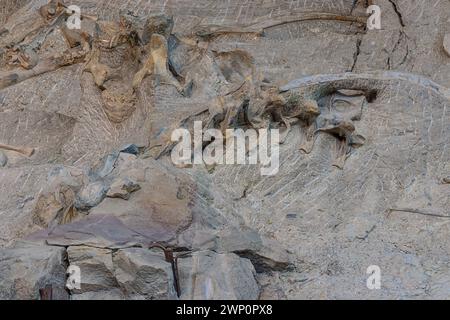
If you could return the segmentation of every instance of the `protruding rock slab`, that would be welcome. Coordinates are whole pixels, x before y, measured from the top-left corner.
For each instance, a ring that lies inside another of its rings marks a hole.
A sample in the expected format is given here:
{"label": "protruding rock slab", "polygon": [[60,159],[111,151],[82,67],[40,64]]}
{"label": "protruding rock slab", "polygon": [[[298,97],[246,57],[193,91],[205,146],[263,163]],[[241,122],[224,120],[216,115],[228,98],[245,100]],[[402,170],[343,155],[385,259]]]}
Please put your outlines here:
{"label": "protruding rock slab", "polygon": [[165,261],[162,255],[157,254],[145,249],[133,248],[121,250],[114,255],[113,259],[115,266],[115,270],[116,278],[123,291],[127,294],[127,299],[148,300],[170,300],[177,299],[174,283],[174,277],[171,264]]}
{"label": "protruding rock slab", "polygon": [[175,238],[176,234],[181,230],[189,226],[192,220],[192,211],[190,207],[191,198],[187,189],[173,176],[162,170],[158,170],[152,168],[152,171],[149,170],[146,182],[140,183],[141,189],[132,194],[129,201],[125,201],[117,198],[107,198],[90,212],[91,216],[100,215],[110,215],[118,218],[128,227],[156,241],[168,241]]}
{"label": "protruding rock slab", "polygon": [[65,261],[65,248],[53,247],[21,242],[12,247],[0,250],[0,300],[36,300],[40,299],[40,294],[38,290],[51,287],[52,295],[52,299],[69,299],[68,293],[65,289],[66,281],[66,271],[67,265]]}
{"label": "protruding rock slab", "polygon": [[256,272],[250,260],[241,258],[234,254],[218,254],[211,251],[200,251],[186,257],[178,259],[178,266],[180,278],[181,294],[181,299],[194,300],[256,300],[259,296],[259,288],[255,278]]}
{"label": "protruding rock slab", "polygon": [[79,267],[81,272],[80,276],[81,284],[81,289],[76,289],[72,290],[72,294],[83,294],[89,292],[94,292],[109,291],[118,287],[117,282],[115,279],[114,274],[112,256],[112,251],[107,249],[103,249],[81,246],[79,247],[75,246],[67,248],[67,252],[70,265]]}
{"label": "protruding rock slab", "polygon": [[40,241],[45,240],[49,245],[66,246],[79,246],[81,245],[102,248],[109,248],[113,249],[126,248],[138,245],[150,245],[154,240],[145,237],[124,225],[120,220],[112,216],[105,216],[97,215],[88,217],[79,221],[64,225],[57,226],[53,229],[48,229],[37,232],[26,238],[31,241]]}

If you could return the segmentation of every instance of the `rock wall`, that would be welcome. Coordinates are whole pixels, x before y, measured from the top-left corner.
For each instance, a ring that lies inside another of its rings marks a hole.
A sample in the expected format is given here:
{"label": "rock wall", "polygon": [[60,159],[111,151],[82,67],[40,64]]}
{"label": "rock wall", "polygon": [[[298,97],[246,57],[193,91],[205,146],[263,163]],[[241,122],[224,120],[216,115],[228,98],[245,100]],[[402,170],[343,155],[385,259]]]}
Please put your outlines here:
{"label": "rock wall", "polygon": [[[81,7],[81,29],[72,30],[66,26],[72,15],[61,0],[11,1],[0,3],[0,246],[0,299],[386,299],[449,298],[448,222],[450,215],[450,115],[450,66],[449,37],[450,1],[392,0],[370,1],[381,7],[381,30],[367,30],[367,1],[339,0],[276,1],[146,0],[76,0],[69,3]],[[259,165],[211,165],[175,166],[171,160],[171,133],[178,127],[193,131],[194,121],[201,121],[207,130],[280,128],[282,138],[279,173],[262,177]],[[367,267],[378,266],[382,274],[380,291],[366,287]],[[68,265],[79,267],[80,282],[75,286],[66,286]]]}

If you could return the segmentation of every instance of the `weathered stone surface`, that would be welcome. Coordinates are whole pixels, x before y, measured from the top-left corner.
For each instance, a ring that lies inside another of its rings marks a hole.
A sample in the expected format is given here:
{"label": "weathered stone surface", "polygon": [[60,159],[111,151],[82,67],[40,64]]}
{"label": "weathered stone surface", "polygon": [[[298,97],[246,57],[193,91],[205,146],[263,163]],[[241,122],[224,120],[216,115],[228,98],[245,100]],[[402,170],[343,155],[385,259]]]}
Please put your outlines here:
{"label": "weathered stone surface", "polygon": [[117,218],[110,216],[95,215],[69,224],[57,226],[55,228],[38,231],[29,235],[27,239],[31,241],[45,241],[51,245],[66,246],[76,246],[83,245],[102,248],[111,248],[111,249],[132,247],[138,245],[148,245],[155,241],[155,239],[149,238],[127,227]]}
{"label": "weathered stone surface", "polygon": [[179,258],[178,265],[180,275],[181,295],[181,299],[208,300],[256,300],[259,296],[259,288],[255,279],[256,273],[253,266],[249,260],[240,258],[234,254],[217,254],[211,251],[196,252],[187,257]]}
{"label": "weathered stone surface", "polygon": [[[10,244],[15,240],[23,237],[46,226],[47,223],[51,221],[61,204],[59,201],[50,207],[42,206],[46,201],[47,196],[51,197],[64,185],[76,188],[82,183],[83,177],[79,169],[58,165],[47,165],[43,166],[30,166],[11,168],[0,168],[0,192],[2,196],[0,198],[0,211],[2,218],[2,222],[0,226],[0,246],[4,246]],[[41,201],[44,196],[45,201]],[[37,215],[42,217],[37,219]]]}
{"label": "weathered stone surface", "polygon": [[140,299],[156,300],[177,299],[175,288],[174,276],[171,264],[165,261],[163,252],[152,252],[147,249],[133,248],[125,249],[114,252],[109,249],[102,249],[83,246],[69,247],[67,251],[70,265],[80,267],[81,289],[73,289],[71,292],[73,300],[99,300]]}
{"label": "weathered stone surface", "polygon": [[70,292],[73,294],[82,295],[88,293],[93,294],[99,292],[109,291],[118,287],[117,282],[114,276],[114,270],[112,258],[112,251],[108,249],[103,249],[81,246],[77,246],[75,247],[69,247],[67,250],[69,264],[80,268],[81,289],[74,289]]}
{"label": "weathered stone surface", "polygon": [[[0,250],[0,299],[36,300],[40,299],[39,290],[51,285],[55,293],[54,296],[56,299],[56,293],[65,292],[66,278],[66,271],[67,265],[65,261],[65,248],[53,247],[21,242],[10,248]],[[59,298],[69,299],[67,291],[65,297],[59,294]]]}
{"label": "weathered stone surface", "polygon": [[149,160],[145,161],[139,161],[135,160],[134,163],[125,162],[123,165],[118,164],[118,171],[125,174],[130,171],[133,167],[140,166],[142,171],[145,172],[145,182],[140,182],[140,190],[132,193],[129,201],[115,198],[107,198],[101,203],[90,211],[90,216],[102,215],[105,216],[109,215],[116,217],[122,221],[126,226],[148,238],[157,241],[168,241],[172,240],[176,237],[177,233],[189,226],[192,220],[192,211],[190,207],[193,200],[193,196],[186,181],[184,182],[166,169]]}
{"label": "weathered stone surface", "polygon": [[163,300],[172,299],[176,299],[177,296],[174,285],[174,278],[171,264],[163,260],[165,255],[157,254],[145,249],[140,249],[132,248],[121,250],[114,254],[115,274],[118,282],[128,299]]}
{"label": "weathered stone surface", "polygon": [[270,270],[284,270],[288,268],[290,264],[290,259],[287,251],[276,241],[263,237],[257,232],[253,230],[245,228],[240,229],[226,229],[220,232],[216,241],[217,246],[215,249],[219,252],[232,252],[242,257],[248,258],[253,264],[258,272],[262,272]]}

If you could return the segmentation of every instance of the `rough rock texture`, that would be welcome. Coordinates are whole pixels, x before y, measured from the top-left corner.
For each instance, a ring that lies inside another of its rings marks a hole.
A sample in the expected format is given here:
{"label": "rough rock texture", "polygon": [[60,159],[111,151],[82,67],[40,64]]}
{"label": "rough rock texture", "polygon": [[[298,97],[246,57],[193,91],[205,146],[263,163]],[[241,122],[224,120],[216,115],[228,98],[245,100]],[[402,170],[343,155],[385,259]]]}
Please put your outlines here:
{"label": "rough rock texture", "polygon": [[255,278],[256,273],[253,266],[249,260],[245,259],[240,259],[236,254],[218,254],[208,251],[201,251],[193,254],[191,256],[179,259],[180,282],[182,289],[181,298],[189,300],[256,300],[259,296],[259,288]]}
{"label": "rough rock texture", "polygon": [[[73,0],[84,16],[81,32],[66,29],[64,8],[46,0],[4,1],[0,4],[0,223],[0,298],[39,299],[39,290],[51,284],[54,298],[62,296],[67,262],[81,267],[81,289],[70,292],[71,299],[173,299],[180,298],[235,299],[411,299],[449,298],[450,278],[449,266],[450,144],[450,1],[375,0],[382,10],[381,30],[365,30],[367,1],[340,0],[262,1],[160,0]],[[206,128],[279,128],[282,136],[279,173],[262,177],[259,165],[174,165],[170,158],[172,130],[182,127],[191,130],[196,119]],[[381,290],[368,290],[366,268],[374,265],[381,267]],[[24,238],[36,244],[15,243]]]}
{"label": "rough rock texture", "polygon": [[35,300],[41,298],[39,290],[51,286],[53,289],[53,295],[54,299],[69,299],[69,294],[65,291],[67,262],[65,262],[66,256],[64,248],[45,246],[21,242],[10,248],[0,250],[0,299],[4,300],[8,299],[17,300]]}
{"label": "rough rock texture", "polygon": [[162,256],[153,253],[146,250],[138,249],[128,249],[120,251],[114,255],[114,261],[116,265],[115,273],[117,281],[126,293],[128,299],[164,300],[177,298],[177,294],[175,290],[174,281],[174,276],[171,264],[163,260]]}

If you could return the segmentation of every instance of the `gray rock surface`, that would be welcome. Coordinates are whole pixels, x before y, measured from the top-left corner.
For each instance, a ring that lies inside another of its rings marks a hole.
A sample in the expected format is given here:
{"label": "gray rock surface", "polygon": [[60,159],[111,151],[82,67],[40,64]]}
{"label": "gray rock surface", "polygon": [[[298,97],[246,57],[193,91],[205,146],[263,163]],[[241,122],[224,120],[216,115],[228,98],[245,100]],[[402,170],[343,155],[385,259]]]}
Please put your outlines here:
{"label": "gray rock surface", "polygon": [[53,295],[55,299],[68,299],[69,296],[65,289],[66,281],[66,274],[65,249],[23,242],[19,242],[14,246],[7,249],[0,249],[0,300],[36,300],[40,299],[40,294],[39,290],[51,286],[53,290]]}
{"label": "gray rock surface", "polygon": [[81,298],[83,294],[96,292],[109,291],[119,286],[114,276],[114,270],[112,258],[112,251],[108,249],[103,249],[81,246],[74,246],[67,249],[69,264],[80,268],[81,289],[73,289],[72,294],[77,295]]}
{"label": "gray rock surface", "polygon": [[0,167],[5,167],[8,161],[7,155],[2,151],[0,151]]}
{"label": "gray rock surface", "polygon": [[254,267],[248,259],[243,259],[234,254],[219,254],[209,251],[200,251],[179,259],[178,265],[180,274],[181,294],[181,299],[196,300],[256,300],[259,296],[259,288],[255,278],[256,273]]}
{"label": "gray rock surface", "polygon": [[128,299],[143,300],[169,300],[176,299],[177,295],[174,284],[174,277],[171,264],[165,261],[163,255],[154,253],[144,249],[131,248],[118,251],[114,256],[114,262],[116,266],[115,271],[116,278],[123,291],[126,293]]}
{"label": "gray rock surface", "polygon": [[77,195],[75,203],[75,208],[82,210],[87,210],[92,208],[98,205],[106,196],[108,189],[104,182],[98,181],[89,184],[81,189]]}

